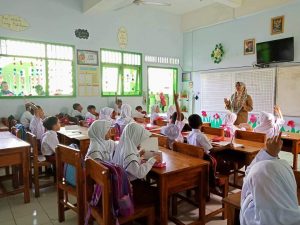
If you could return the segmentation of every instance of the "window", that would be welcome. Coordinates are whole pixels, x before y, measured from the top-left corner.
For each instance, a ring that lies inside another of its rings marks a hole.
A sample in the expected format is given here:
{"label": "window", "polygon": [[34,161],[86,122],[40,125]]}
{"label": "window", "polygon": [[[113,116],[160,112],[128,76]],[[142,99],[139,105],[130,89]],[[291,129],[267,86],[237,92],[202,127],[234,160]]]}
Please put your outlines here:
{"label": "window", "polygon": [[145,62],[150,63],[161,64],[178,65],[180,64],[179,58],[166,57],[154,56],[150,56],[146,55],[145,58]]}
{"label": "window", "polygon": [[0,38],[0,96],[42,96],[46,97],[53,96],[75,96],[74,79],[74,47],[72,46],[54,44],[19,40],[12,40],[4,38]]}
{"label": "window", "polygon": [[142,55],[138,53],[134,53],[117,51],[111,50],[101,49],[101,58],[100,56],[101,63],[102,85],[102,96],[122,95],[127,96],[134,96],[141,95],[142,83],[141,77],[142,71],[142,62],[141,64]]}

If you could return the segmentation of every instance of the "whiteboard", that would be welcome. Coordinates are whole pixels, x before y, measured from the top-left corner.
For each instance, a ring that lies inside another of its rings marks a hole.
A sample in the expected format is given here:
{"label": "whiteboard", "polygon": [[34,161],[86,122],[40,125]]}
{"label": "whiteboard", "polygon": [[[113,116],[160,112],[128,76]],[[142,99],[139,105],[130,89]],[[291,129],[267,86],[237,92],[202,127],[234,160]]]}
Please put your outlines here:
{"label": "whiteboard", "polygon": [[274,103],[275,95],[275,82],[276,68],[269,68],[267,69],[255,69],[239,71],[223,72],[201,73],[197,74],[200,76],[200,85],[199,90],[193,90],[199,93],[200,100],[200,104],[201,105],[197,106],[196,112],[202,111],[225,112],[224,98],[230,98],[235,91],[235,83],[238,81],[245,83],[249,94],[253,100],[253,112],[257,113],[262,111],[273,112]]}
{"label": "whiteboard", "polygon": [[285,116],[300,116],[300,66],[295,66],[291,67],[286,67],[278,68],[277,75],[277,83],[276,100],[276,104],[280,105],[282,111]]}

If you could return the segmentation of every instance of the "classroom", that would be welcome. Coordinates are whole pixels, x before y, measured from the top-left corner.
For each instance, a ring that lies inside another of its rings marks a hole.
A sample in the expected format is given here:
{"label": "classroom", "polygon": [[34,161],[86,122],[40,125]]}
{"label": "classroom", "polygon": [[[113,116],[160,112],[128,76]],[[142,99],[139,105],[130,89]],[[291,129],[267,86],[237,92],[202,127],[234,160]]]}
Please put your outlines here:
{"label": "classroom", "polygon": [[300,128],[300,5],[300,0],[47,0],[0,0],[0,225],[86,225],[90,224],[107,225],[121,224],[128,225],[300,225]]}

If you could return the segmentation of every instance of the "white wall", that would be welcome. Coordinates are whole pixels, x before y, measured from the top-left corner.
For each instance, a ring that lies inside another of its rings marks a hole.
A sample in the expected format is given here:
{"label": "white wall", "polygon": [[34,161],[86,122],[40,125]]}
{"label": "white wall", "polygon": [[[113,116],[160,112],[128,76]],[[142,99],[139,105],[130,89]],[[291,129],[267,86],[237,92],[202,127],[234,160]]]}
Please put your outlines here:
{"label": "white wall", "polygon": [[[99,50],[101,48],[119,49],[117,38],[117,31],[120,26],[126,27],[128,34],[129,41],[126,50],[146,54],[164,56],[169,56],[182,58],[182,42],[181,21],[180,17],[144,7],[133,7],[118,11],[102,13],[92,12],[84,14],[81,11],[81,0],[0,0],[0,15],[7,14],[21,16],[29,22],[30,28],[22,32],[14,32],[0,28],[0,36],[61,43],[70,44],[74,45],[78,49],[82,49]],[[91,97],[77,97],[75,98],[44,98],[32,99],[34,102],[43,106],[48,114],[55,114],[61,111],[65,111],[72,106],[73,102],[80,102],[84,106],[90,104],[94,104],[99,108],[113,102],[113,98]],[[19,115],[23,108],[24,99],[13,99],[6,100],[0,99],[0,117],[12,114]],[[73,31],[78,28],[88,29],[90,36],[88,40],[77,39]],[[142,104],[142,97],[127,97],[122,100],[133,105]],[[143,63],[143,91],[147,91],[147,64]]]}
{"label": "white wall", "polygon": [[[194,71],[193,73],[194,91],[197,93],[200,87],[200,71],[206,70],[235,67],[250,66],[256,62],[256,55],[244,55],[243,50],[244,39],[255,38],[256,42],[260,42],[294,36],[295,60],[296,62],[300,62],[300,28],[299,24],[300,18],[300,1],[298,0],[293,3],[274,9],[263,12],[250,16],[238,19],[228,22],[200,29],[190,32],[184,33],[183,40],[183,67],[184,71]],[[285,15],[285,30],[283,34],[275,35],[271,35],[270,29],[271,17]],[[217,43],[222,43],[225,51],[225,55],[223,61],[219,64],[214,64],[210,56],[211,53]],[[299,117],[289,118],[284,118],[287,120],[294,119],[299,130],[300,126],[300,114]],[[195,108],[199,110],[199,100],[195,102]],[[241,70],[239,69],[230,69],[233,70]]]}

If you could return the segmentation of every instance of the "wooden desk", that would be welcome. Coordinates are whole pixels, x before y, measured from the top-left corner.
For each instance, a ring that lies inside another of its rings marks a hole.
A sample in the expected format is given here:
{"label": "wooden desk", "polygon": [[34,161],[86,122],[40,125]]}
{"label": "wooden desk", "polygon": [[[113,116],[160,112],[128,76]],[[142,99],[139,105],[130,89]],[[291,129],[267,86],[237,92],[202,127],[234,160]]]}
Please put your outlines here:
{"label": "wooden desk", "polygon": [[281,139],[283,140],[283,146],[282,150],[287,152],[291,152],[293,155],[293,169],[297,171],[298,155],[300,152],[300,134],[298,133],[283,132]]}
{"label": "wooden desk", "polygon": [[227,225],[240,225],[239,218],[240,209],[241,205],[241,192],[237,192],[239,193],[232,194],[222,200],[225,205],[227,213]]}
{"label": "wooden desk", "polygon": [[30,145],[26,142],[18,138],[9,132],[0,132],[0,167],[18,165],[22,165],[23,177],[23,181],[24,187],[8,192],[3,191],[3,193],[0,193],[0,197],[14,194],[24,192],[24,202],[26,203],[30,202],[30,190],[29,185],[30,153]]}
{"label": "wooden desk", "polygon": [[65,127],[61,127],[60,131],[57,132],[58,134],[59,141],[60,143],[68,146],[69,145],[72,143],[74,143],[78,145],[80,149],[80,153],[85,157],[86,154],[90,143],[90,139],[88,136],[88,129],[89,128],[80,126],[79,125],[78,130],[66,130]]}
{"label": "wooden desk", "polygon": [[[177,193],[194,188],[199,188],[199,219],[196,224],[205,224],[205,205],[207,193],[208,167],[208,162],[204,160],[195,158],[172,151],[164,148],[159,148],[163,153],[163,159],[166,163],[166,168],[152,168],[149,174],[150,177],[158,181],[158,187],[160,191],[160,225],[168,225],[168,213],[169,207],[168,200],[171,195]],[[180,223],[178,220],[174,218],[169,218],[179,225]]]}

